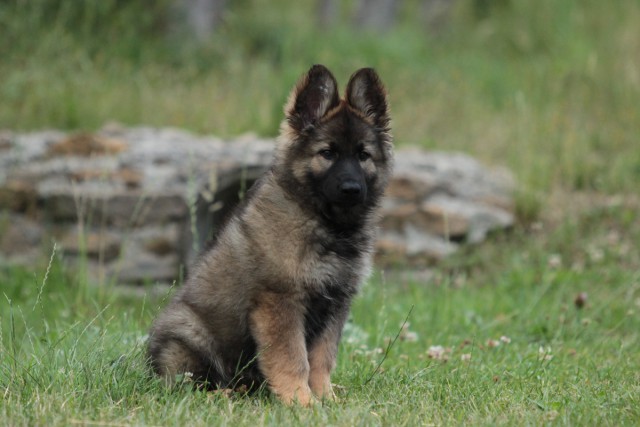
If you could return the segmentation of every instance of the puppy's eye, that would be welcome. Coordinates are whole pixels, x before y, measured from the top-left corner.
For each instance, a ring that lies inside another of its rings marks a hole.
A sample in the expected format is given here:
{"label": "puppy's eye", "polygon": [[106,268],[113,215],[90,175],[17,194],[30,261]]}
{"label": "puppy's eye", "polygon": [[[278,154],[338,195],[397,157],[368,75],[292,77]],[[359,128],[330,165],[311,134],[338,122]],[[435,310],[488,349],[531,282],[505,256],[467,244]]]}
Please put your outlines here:
{"label": "puppy's eye", "polygon": [[337,153],[334,152],[334,151],[327,149],[326,149],[319,151],[319,153],[317,153],[327,160],[333,160],[337,157]]}
{"label": "puppy's eye", "polygon": [[364,151],[360,151],[358,154],[358,159],[361,161],[365,161],[372,157],[371,156],[368,152]]}

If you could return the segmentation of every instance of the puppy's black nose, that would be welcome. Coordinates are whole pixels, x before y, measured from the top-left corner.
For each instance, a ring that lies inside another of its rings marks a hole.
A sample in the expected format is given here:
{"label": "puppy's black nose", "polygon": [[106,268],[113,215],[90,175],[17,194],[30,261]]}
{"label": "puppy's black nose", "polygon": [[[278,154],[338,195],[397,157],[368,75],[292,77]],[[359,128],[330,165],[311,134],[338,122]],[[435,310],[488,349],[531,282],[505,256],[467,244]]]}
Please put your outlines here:
{"label": "puppy's black nose", "polygon": [[358,182],[350,180],[342,183],[340,187],[340,190],[343,195],[347,195],[352,196],[358,195],[361,193],[362,189],[361,185]]}

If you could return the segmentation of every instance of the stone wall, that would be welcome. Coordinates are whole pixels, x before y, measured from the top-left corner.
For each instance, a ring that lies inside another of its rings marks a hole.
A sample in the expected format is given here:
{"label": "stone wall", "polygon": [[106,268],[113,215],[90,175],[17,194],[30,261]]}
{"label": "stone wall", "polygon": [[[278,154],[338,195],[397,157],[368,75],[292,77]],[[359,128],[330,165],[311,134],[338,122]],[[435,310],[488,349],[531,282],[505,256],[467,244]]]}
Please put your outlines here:
{"label": "stone wall", "polygon": [[[272,156],[273,140],[247,136],[226,141],[213,137],[197,136],[178,129],[127,128],[111,125],[94,134],[69,134],[57,131],[20,133],[0,132],[0,262],[32,264],[50,252],[54,241],[63,259],[72,265],[82,261],[95,281],[114,280],[120,283],[170,282],[179,276],[181,270],[216,231],[216,227],[250,185],[267,169]],[[507,171],[490,170],[464,154],[427,152],[416,149],[401,149],[396,152],[396,172],[384,203],[378,250],[378,262],[422,265],[432,263],[454,252],[463,242],[478,243],[491,231],[510,227],[513,222],[512,179]]]}

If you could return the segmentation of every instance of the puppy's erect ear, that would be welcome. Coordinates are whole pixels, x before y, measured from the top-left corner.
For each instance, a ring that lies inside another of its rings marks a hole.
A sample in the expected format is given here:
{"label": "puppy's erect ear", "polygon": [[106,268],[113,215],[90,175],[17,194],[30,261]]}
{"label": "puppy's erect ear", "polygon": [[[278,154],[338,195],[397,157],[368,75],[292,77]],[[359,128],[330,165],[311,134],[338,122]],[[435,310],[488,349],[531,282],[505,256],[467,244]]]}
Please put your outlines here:
{"label": "puppy's erect ear", "polygon": [[338,105],[340,101],[337,88],[337,83],[334,77],[328,69],[322,65],[314,65],[298,82],[293,90],[285,107],[285,114],[290,125],[298,131],[302,131],[312,128],[330,110]]}
{"label": "puppy's erect ear", "polygon": [[372,121],[375,126],[381,129],[388,129],[389,122],[388,105],[387,100],[386,91],[376,72],[371,68],[362,68],[354,73],[351,77],[347,86],[345,98],[348,104],[353,108],[362,113],[364,117]]}

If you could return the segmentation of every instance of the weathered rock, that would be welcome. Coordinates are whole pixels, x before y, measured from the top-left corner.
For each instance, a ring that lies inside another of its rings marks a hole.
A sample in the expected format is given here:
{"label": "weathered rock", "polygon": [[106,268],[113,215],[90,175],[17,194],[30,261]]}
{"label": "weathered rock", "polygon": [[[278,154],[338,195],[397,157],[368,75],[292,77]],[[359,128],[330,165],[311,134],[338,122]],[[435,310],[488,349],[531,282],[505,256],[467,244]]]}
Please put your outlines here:
{"label": "weathered rock", "polygon": [[106,263],[110,262],[119,256],[121,247],[121,236],[117,233],[105,230],[94,230],[84,231],[72,226],[70,230],[63,232],[59,238],[62,253],[67,255],[78,256],[86,255],[88,258],[100,260]]}
{"label": "weathered rock", "polygon": [[423,203],[421,207],[421,212],[433,212],[437,218],[440,213],[439,223],[441,227],[435,230],[440,236],[465,237],[467,242],[476,243],[484,240],[487,234],[493,230],[506,228],[512,225],[514,219],[512,214],[493,206],[475,203],[471,200],[467,200],[450,196],[438,195]]}
{"label": "weathered rock", "polygon": [[[97,280],[136,283],[151,281],[172,282],[179,271],[216,232],[225,218],[255,180],[269,168],[274,141],[246,134],[231,141],[193,135],[179,129],[129,128],[111,124],[96,134],[49,131],[19,134],[8,131],[0,132],[0,210],[11,212],[10,226],[0,227],[0,256],[13,260],[33,251],[52,236],[59,242],[62,256],[69,262],[85,266],[89,274]],[[469,156],[457,153],[435,153],[412,148],[397,150],[395,173],[384,202],[377,259],[386,264],[428,265],[451,254],[464,242],[477,243],[492,231],[509,227],[513,222],[512,179],[507,171],[488,169]]]}
{"label": "weathered rock", "polygon": [[150,253],[142,252],[134,255],[130,254],[120,259],[108,267],[107,277],[114,278],[119,282],[141,284],[147,282],[151,283],[156,282],[171,282],[179,278],[181,261],[176,253],[163,256],[158,256]]}
{"label": "weathered rock", "polygon": [[443,210],[443,207],[437,204],[428,202],[424,202],[419,205],[412,203],[401,203],[399,201],[397,206],[387,207],[384,211],[384,215],[381,224],[383,230],[401,232],[407,224],[411,224],[417,229],[426,231],[435,236],[439,236],[451,240],[458,240],[468,234],[470,224],[468,220],[465,216]]}
{"label": "weathered rock", "polygon": [[128,146],[122,141],[108,138],[103,136],[86,133],[80,133],[71,135],[53,144],[50,144],[47,151],[49,156],[68,155],[84,156],[87,157],[91,155],[101,155],[116,154],[125,150]]}
{"label": "weathered rock", "polygon": [[435,203],[432,201],[422,202],[419,208],[419,214],[415,217],[419,219],[418,223],[423,228],[438,236],[451,240],[459,240],[468,234],[470,229],[470,220],[462,213],[446,210],[442,204]]}
{"label": "weathered rock", "polygon": [[14,261],[22,263],[35,261],[42,248],[41,248],[45,231],[39,223],[24,216],[11,213],[0,214],[0,257],[5,257]]}
{"label": "weathered rock", "polygon": [[174,221],[181,221],[187,216],[188,206],[184,196],[179,194],[160,194],[150,195],[140,192],[119,193],[111,188],[104,186],[102,195],[95,187],[85,194],[73,194],[61,192],[49,193],[43,202],[46,215],[54,222],[75,222],[82,218],[90,218],[93,222],[106,224],[120,227],[168,223]]}
{"label": "weathered rock", "polygon": [[426,197],[429,193],[433,191],[434,180],[432,175],[419,172],[420,171],[412,171],[404,169],[396,172],[393,180],[391,181],[387,190],[387,196],[394,199],[416,202]]}
{"label": "weathered rock", "polygon": [[458,153],[425,152],[417,149],[397,150],[395,174],[390,184],[384,204],[379,244],[381,258],[402,258],[416,264],[439,260],[452,254],[461,242],[476,243],[482,241],[490,231],[511,227],[514,221],[512,193],[515,184],[509,173],[503,170],[495,171],[488,169],[469,156]]}
{"label": "weathered rock", "polygon": [[162,225],[148,225],[144,227],[136,228],[130,230],[125,237],[125,242],[126,252],[133,253],[140,251],[156,255],[161,257],[171,254],[176,254],[182,257],[187,249],[184,235],[190,231],[185,229],[184,225],[177,222],[173,222]]}
{"label": "weathered rock", "polygon": [[37,193],[36,189],[32,183],[18,179],[14,179],[12,180],[7,180],[4,184],[0,185],[0,210],[7,210],[19,212],[31,212],[36,208]]}

